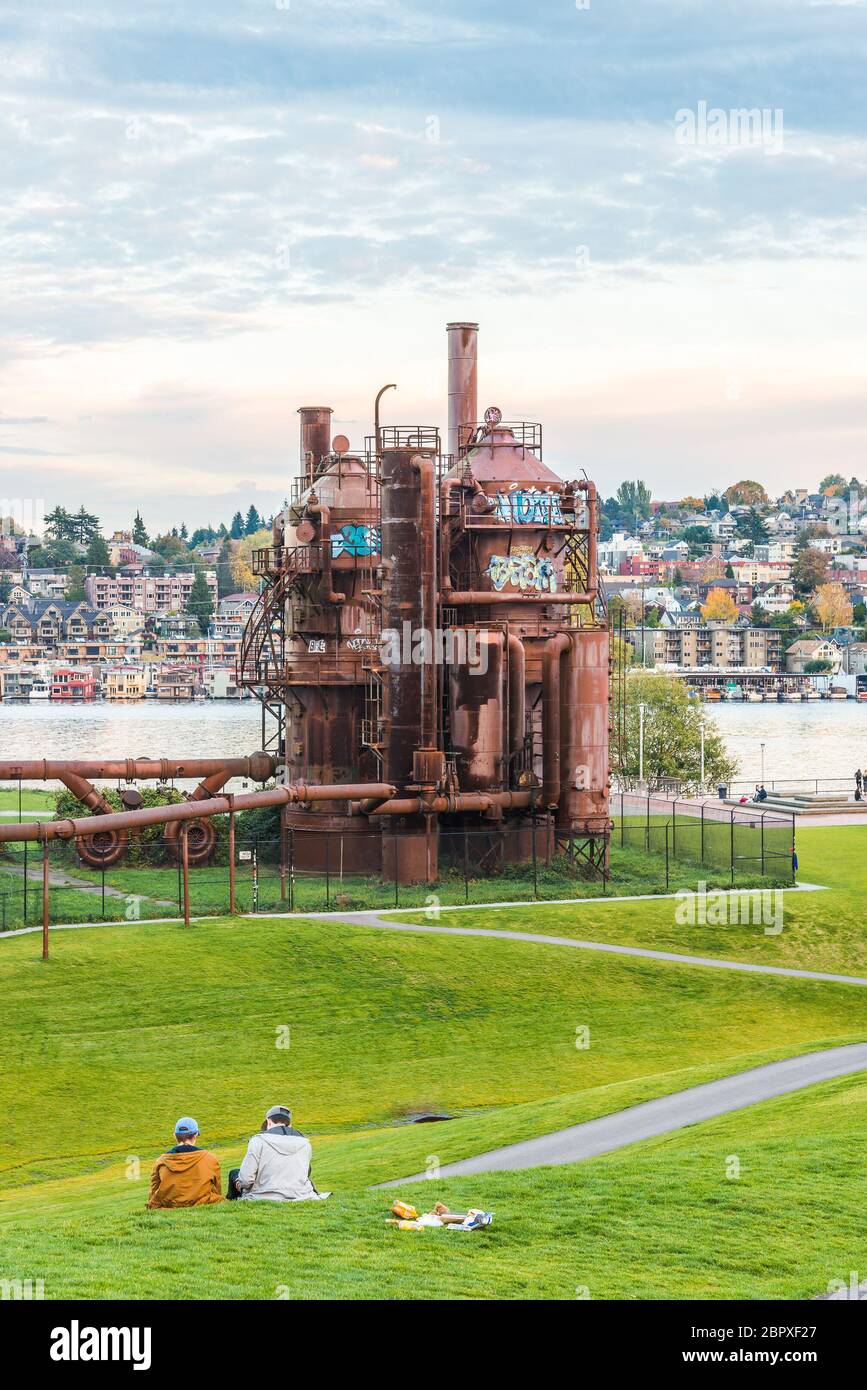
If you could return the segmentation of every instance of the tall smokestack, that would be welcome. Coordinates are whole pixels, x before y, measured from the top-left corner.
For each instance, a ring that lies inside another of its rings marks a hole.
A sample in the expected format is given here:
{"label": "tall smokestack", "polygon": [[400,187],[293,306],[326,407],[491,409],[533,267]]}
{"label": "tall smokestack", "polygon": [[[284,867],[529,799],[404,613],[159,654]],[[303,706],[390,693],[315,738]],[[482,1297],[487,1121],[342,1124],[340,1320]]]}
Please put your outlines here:
{"label": "tall smokestack", "polygon": [[302,407],[298,411],[301,420],[300,427],[300,440],[301,462],[306,465],[308,455],[312,455],[313,469],[317,467],[323,457],[329,453],[331,448],[331,419],[333,412],[332,407]]}
{"label": "tall smokestack", "polygon": [[478,323],[456,322],[447,324],[448,344],[448,452],[456,458],[459,446],[459,426],[477,422],[477,373],[478,351]]}

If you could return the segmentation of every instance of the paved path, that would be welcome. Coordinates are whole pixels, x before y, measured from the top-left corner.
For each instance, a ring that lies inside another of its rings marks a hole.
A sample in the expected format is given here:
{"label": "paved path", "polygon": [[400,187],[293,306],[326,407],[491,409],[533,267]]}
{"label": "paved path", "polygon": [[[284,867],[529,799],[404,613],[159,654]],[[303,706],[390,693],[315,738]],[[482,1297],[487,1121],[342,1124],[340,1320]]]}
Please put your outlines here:
{"label": "paved path", "polygon": [[867,978],[850,976],[831,972],[822,972],[707,957],[537,933],[481,928],[452,927],[431,923],[417,924],[392,921],[373,913],[359,913],[343,918],[352,924],[395,931],[492,938],[599,952],[688,965],[803,979],[867,986]]}
{"label": "paved path", "polygon": [[[867,1042],[825,1050],[775,1062],[641,1104],[604,1117],[442,1166],[438,1171],[437,1178],[572,1163],[608,1152],[831,1079],[867,1069]],[[429,1179],[428,1173],[421,1173],[379,1185],[387,1188]]]}

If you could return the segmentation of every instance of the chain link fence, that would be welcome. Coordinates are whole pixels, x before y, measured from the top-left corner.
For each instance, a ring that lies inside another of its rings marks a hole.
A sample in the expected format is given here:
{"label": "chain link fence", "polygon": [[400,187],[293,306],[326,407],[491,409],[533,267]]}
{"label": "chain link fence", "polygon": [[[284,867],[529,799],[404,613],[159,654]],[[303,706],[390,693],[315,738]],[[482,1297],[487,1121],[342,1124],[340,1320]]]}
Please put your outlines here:
{"label": "chain link fence", "polygon": [[90,867],[74,841],[49,841],[46,879],[42,843],[6,843],[0,853],[0,931],[43,923],[46,893],[51,924],[183,917],[187,900],[191,916],[225,915],[229,913],[330,912],[655,894],[693,888],[703,881],[710,887],[782,884],[793,879],[794,817],[750,808],[617,793],[613,799],[608,862],[599,861],[599,844],[553,827],[544,817],[480,828],[441,829],[433,840],[386,826],[356,831],[291,830],[282,838],[236,839],[232,866],[227,825],[218,817],[209,844],[190,836],[186,894],[179,838],[131,838],[114,864]]}

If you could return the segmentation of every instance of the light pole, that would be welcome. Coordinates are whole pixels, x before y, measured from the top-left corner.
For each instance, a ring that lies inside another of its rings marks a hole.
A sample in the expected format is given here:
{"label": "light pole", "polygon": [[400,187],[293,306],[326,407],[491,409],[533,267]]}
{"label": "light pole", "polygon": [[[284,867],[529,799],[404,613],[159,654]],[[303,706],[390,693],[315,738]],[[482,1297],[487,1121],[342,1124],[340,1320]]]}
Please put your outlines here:
{"label": "light pole", "polygon": [[639,704],[639,714],[640,718],[639,729],[639,784],[643,786],[644,780],[644,723],[646,706],[643,702]]}
{"label": "light pole", "polygon": [[704,790],[705,778],[705,729],[703,724],[700,733],[700,784],[702,791]]}

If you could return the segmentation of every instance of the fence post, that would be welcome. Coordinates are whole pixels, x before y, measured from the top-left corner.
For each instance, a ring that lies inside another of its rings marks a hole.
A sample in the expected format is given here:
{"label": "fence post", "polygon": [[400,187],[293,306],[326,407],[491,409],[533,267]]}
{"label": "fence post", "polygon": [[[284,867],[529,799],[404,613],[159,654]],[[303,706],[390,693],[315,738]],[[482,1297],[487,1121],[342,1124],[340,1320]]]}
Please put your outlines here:
{"label": "fence post", "polygon": [[760,834],[761,860],[761,876],[764,876],[765,872],[765,861],[764,838],[764,825],[765,813],[761,813]]}
{"label": "fence post", "polygon": [[700,831],[701,839],[701,852],[700,861],[702,865],[704,865],[705,843],[705,806],[704,801],[702,801],[701,810],[701,827]]}
{"label": "fence post", "polygon": [[533,874],[534,900],[538,899],[538,873],[537,850],[537,842],[536,838],[537,832],[537,823],[534,809],[532,819],[532,852]]}
{"label": "fence post", "polygon": [[183,909],[185,926],[190,927],[189,867],[188,840],[188,822],[185,822],[181,832],[182,867],[183,889]]}
{"label": "fence post", "polygon": [[730,815],[730,871],[732,884],[734,884],[735,876],[735,847],[734,824],[734,809],[732,808]]}
{"label": "fence post", "polygon": [[671,847],[672,857],[676,857],[676,807],[677,803],[675,798],[672,803],[672,843]]}
{"label": "fence post", "polygon": [[178,881],[177,891],[178,893],[178,905],[179,913],[182,913],[183,909],[182,867],[182,855],[179,854],[177,859]]}
{"label": "fence post", "polygon": [[104,920],[106,915],[105,908],[105,875],[106,871],[104,862],[100,865],[101,871],[101,907],[102,919]]}
{"label": "fence post", "polygon": [[469,902],[469,865],[468,842],[468,830],[466,824],[464,826],[464,867],[465,889],[465,902]]}
{"label": "fence post", "polygon": [[43,834],[43,902],[42,959],[46,961],[49,957],[49,842],[47,833]]}
{"label": "fence post", "polygon": [[326,881],[326,910],[330,911],[330,831],[325,831],[325,859]]}
{"label": "fence post", "polygon": [[28,897],[28,842],[24,841],[24,867],[23,890],[24,899],[23,906],[23,917],[24,925],[27,925]]}
{"label": "fence post", "polygon": [[228,842],[229,864],[229,907],[230,915],[234,915],[236,911],[235,851],[235,827],[234,794],[230,792],[227,796],[230,808],[229,815],[229,831]]}
{"label": "fence post", "polygon": [[646,825],[645,848],[646,852],[649,852],[650,846],[650,797],[648,793],[646,801]]}
{"label": "fence post", "polygon": [[665,884],[666,892],[668,892],[670,883],[669,866],[669,827],[666,822],[665,831]]}
{"label": "fence post", "polygon": [[[286,901],[286,870],[285,847],[285,805],[280,809],[279,820],[279,854],[280,876],[280,891],[281,903]],[[342,867],[343,841],[341,835],[341,865]]]}
{"label": "fence post", "polygon": [[621,790],[621,847],[623,847],[625,842],[625,794]]}

